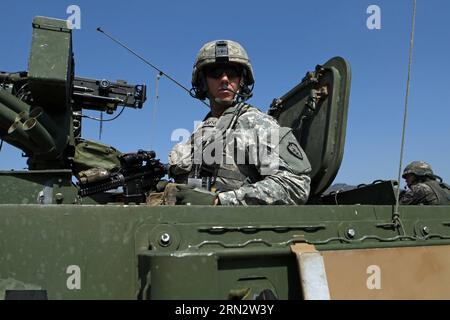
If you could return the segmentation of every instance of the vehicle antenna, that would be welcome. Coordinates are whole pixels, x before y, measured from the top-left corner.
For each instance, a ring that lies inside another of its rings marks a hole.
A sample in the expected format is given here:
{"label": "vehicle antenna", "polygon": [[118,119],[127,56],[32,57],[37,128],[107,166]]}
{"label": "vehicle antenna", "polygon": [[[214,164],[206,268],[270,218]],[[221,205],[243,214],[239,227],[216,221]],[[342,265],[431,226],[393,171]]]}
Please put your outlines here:
{"label": "vehicle antenna", "polygon": [[[165,76],[184,90],[189,93],[190,96],[192,97],[191,91],[181,84],[176,80],[157,67],[130,48],[103,30],[99,26],[96,30],[102,33],[113,41],[115,42],[124,48],[135,56],[154,69],[162,76],[164,75]],[[201,100],[200,100],[202,103],[209,107],[209,105],[205,102]]]}
{"label": "vehicle antenna", "polygon": [[103,121],[104,123],[103,116],[103,111],[100,111],[100,116],[99,131],[99,140],[101,140],[103,128]]}
{"label": "vehicle antenna", "polygon": [[414,40],[415,23],[416,9],[416,0],[413,0],[412,26],[411,28],[410,41],[409,53],[408,72],[406,90],[405,98],[404,115],[403,120],[402,137],[401,142],[399,168],[397,181],[398,185],[396,196],[396,202],[395,209],[393,215],[393,221],[396,226],[400,225],[402,231],[405,235],[405,231],[401,223],[399,211],[399,204],[400,184],[403,162],[403,156],[405,140],[405,136],[407,120],[408,108],[408,102],[410,85],[411,71],[413,54]]}

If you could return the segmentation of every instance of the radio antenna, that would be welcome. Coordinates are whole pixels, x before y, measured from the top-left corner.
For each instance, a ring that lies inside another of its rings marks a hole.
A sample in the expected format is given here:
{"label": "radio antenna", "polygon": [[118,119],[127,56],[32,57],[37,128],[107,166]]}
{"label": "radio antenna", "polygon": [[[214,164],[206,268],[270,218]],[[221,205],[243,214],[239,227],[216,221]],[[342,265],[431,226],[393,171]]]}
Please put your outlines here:
{"label": "radio antenna", "polygon": [[[158,72],[160,76],[164,76],[166,77],[188,93],[191,97],[191,91],[176,80],[172,77],[151,63],[151,62],[144,58],[136,52],[103,30],[99,27],[98,26],[97,30],[125,49],[138,58],[146,64]],[[205,102],[200,100],[202,103],[209,107],[209,105]]]}
{"label": "radio antenna", "polygon": [[416,0],[413,0],[412,26],[411,28],[409,54],[408,71],[406,87],[405,101],[403,122],[402,135],[400,152],[400,156],[398,176],[398,184],[396,196],[396,202],[395,209],[393,215],[393,222],[401,227],[403,233],[404,235],[405,231],[400,220],[399,207],[400,182],[403,163],[403,156],[405,140],[405,136],[407,120],[408,108],[408,102],[410,86],[411,72],[413,54],[414,40],[415,23],[416,11]]}

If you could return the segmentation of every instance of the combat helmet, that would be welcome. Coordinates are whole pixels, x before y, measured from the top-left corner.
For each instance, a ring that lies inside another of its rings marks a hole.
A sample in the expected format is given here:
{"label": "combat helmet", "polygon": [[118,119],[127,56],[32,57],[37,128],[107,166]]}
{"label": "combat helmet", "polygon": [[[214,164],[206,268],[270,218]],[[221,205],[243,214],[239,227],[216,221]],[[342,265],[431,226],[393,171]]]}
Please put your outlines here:
{"label": "combat helmet", "polygon": [[430,165],[427,163],[423,161],[413,161],[405,167],[402,177],[403,177],[404,179],[407,174],[413,174],[417,176],[425,176],[434,177],[434,174],[432,169]]}
{"label": "combat helmet", "polygon": [[207,43],[200,49],[196,58],[192,74],[192,85],[193,95],[197,98],[203,100],[206,98],[207,90],[204,76],[202,72],[206,66],[217,63],[229,63],[229,62],[241,65],[243,68],[242,88],[244,93],[251,93],[250,86],[253,86],[254,82],[254,76],[252,67],[246,51],[239,43],[229,40],[216,40]]}

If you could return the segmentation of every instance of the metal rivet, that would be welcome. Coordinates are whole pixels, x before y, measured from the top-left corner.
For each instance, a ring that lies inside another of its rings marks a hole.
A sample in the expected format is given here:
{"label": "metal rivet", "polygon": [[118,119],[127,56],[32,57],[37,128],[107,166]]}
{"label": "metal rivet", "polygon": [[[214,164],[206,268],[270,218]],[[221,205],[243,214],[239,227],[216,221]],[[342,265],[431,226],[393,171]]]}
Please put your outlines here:
{"label": "metal rivet", "polygon": [[160,240],[161,241],[159,241],[162,246],[168,246],[170,244],[171,240],[171,238],[169,234],[167,233],[165,233],[161,235]]}
{"label": "metal rivet", "polygon": [[356,234],[356,230],[352,228],[351,228],[347,230],[347,237],[352,239],[353,238],[354,238]]}
{"label": "metal rivet", "polygon": [[422,231],[424,235],[428,235],[430,232],[429,228],[426,226],[425,225],[422,229]]}
{"label": "metal rivet", "polygon": [[57,203],[62,203],[62,202],[64,198],[63,194],[58,192],[58,193],[55,194],[55,199]]}

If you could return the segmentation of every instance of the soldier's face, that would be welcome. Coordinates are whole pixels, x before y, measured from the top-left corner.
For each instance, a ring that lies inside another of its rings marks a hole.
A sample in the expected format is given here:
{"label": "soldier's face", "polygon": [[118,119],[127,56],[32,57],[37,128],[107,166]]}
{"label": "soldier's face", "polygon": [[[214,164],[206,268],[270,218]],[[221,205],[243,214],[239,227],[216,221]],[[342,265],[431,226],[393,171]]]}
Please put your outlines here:
{"label": "soldier's face", "polygon": [[412,184],[413,184],[415,180],[415,176],[412,174],[406,174],[404,179],[405,179],[406,182],[409,188]]}
{"label": "soldier's face", "polygon": [[218,65],[206,70],[206,78],[210,99],[211,97],[213,101],[217,98],[223,101],[231,101],[234,99],[235,93],[240,89],[239,86],[241,74],[240,68],[238,66],[230,65]]}

